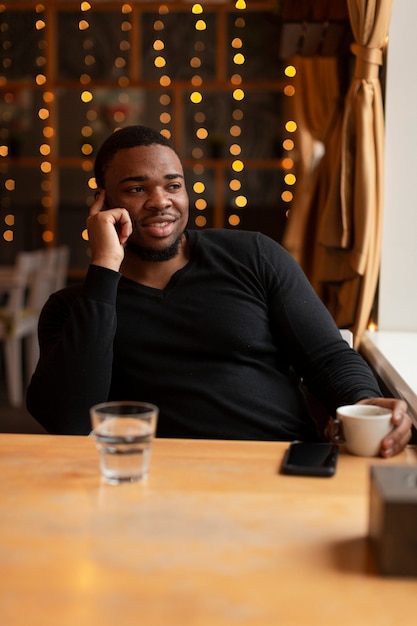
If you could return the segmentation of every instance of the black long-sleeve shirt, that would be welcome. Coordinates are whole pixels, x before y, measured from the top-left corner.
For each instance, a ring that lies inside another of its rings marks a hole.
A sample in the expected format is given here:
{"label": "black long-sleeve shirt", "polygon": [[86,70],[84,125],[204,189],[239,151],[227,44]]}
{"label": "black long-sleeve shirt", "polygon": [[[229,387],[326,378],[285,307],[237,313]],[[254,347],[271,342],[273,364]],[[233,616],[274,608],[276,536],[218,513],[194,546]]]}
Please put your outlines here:
{"label": "black long-sleeve shirt", "polygon": [[279,244],[259,233],[215,229],[203,231],[189,231],[190,262],[175,274],[163,290],[148,287],[122,277],[119,273],[91,265],[83,285],[68,288],[51,296],[41,315],[39,327],[40,359],[27,393],[27,407],[31,414],[51,433],[85,434],[90,430],[89,408],[94,404],[109,399],[122,400],[133,399],[151,402],[160,407],[158,436],[244,439],[311,440],[317,438],[316,426],[309,415],[299,380],[334,414],[336,406],[382,395],[370,370],[359,354],[348,346],[296,262]]}

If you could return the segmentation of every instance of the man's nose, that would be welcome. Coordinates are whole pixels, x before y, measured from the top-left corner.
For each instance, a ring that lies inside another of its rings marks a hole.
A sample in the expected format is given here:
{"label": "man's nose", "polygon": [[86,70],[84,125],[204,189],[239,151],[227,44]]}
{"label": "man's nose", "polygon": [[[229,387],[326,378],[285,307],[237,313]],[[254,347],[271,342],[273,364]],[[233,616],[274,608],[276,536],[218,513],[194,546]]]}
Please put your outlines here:
{"label": "man's nose", "polygon": [[164,189],[160,187],[155,187],[157,188],[152,189],[149,194],[145,204],[145,208],[153,208],[162,209],[170,206],[170,198],[168,192]]}

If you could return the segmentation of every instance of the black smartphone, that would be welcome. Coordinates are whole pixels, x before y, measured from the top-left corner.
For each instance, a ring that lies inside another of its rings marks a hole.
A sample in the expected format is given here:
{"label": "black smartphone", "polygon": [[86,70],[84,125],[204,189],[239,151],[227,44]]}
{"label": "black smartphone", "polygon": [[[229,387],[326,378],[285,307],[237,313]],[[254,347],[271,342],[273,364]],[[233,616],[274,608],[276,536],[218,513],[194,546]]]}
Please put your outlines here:
{"label": "black smartphone", "polygon": [[329,477],[334,475],[336,470],[338,455],[338,445],[329,443],[315,443],[295,441],[291,443],[286,452],[282,464],[281,471],[285,474],[311,476]]}

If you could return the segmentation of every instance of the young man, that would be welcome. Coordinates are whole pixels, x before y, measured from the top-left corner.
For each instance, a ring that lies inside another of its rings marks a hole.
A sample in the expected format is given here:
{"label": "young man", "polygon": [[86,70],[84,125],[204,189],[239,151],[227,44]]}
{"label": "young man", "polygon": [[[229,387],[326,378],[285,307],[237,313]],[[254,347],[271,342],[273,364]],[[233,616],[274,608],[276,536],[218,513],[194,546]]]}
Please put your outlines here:
{"label": "young man", "polygon": [[343,341],[331,318],[294,260],[280,245],[260,233],[222,230],[187,231],[188,199],[181,160],[165,138],[156,131],[136,125],[116,131],[103,144],[96,157],[95,172],[99,193],[87,219],[92,260],[84,284],[55,293],[44,307],[39,324],[40,360],[26,395],[29,412],[50,432],[82,434],[90,431],[89,408],[96,403],[110,399],[135,399],[153,402],[160,407],[158,436],[236,439],[317,440],[316,423],[309,414],[300,380],[332,415],[337,406],[362,401],[392,407],[395,429],[382,443],[381,454],[387,457],[397,453],[409,442],[411,422],[403,401],[382,398],[376,381],[362,358]]}

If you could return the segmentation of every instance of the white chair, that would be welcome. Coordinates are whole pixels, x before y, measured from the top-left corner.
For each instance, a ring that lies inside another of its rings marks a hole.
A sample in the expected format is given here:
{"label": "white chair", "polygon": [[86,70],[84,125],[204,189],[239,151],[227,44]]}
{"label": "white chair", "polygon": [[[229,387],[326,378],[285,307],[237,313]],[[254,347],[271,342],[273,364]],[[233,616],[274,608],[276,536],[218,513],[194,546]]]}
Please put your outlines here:
{"label": "white chair", "polygon": [[68,246],[63,245],[53,248],[48,248],[42,251],[44,257],[45,271],[49,273],[49,286],[48,288],[49,292],[47,296],[61,289],[66,285],[69,262],[70,250]]}
{"label": "white chair", "polygon": [[[28,382],[36,366],[39,356],[37,329],[40,312],[49,295],[65,285],[69,254],[69,250],[65,245],[51,250],[38,250],[31,252],[19,252],[14,267],[0,268],[0,301],[4,302],[0,309],[0,339],[4,347],[4,358],[8,398],[11,406],[21,406],[23,402],[24,390],[24,377]],[[25,368],[23,368],[23,346],[25,357]]]}
{"label": "white chair", "polygon": [[17,257],[15,266],[11,268],[0,268],[0,292],[4,303],[0,310],[0,338],[4,347],[4,360],[8,395],[10,404],[15,407],[21,405],[23,400],[22,363],[22,340],[25,338],[33,342],[37,332],[39,310],[35,303],[38,298],[39,283],[39,272],[40,256],[34,253],[20,252]]}

